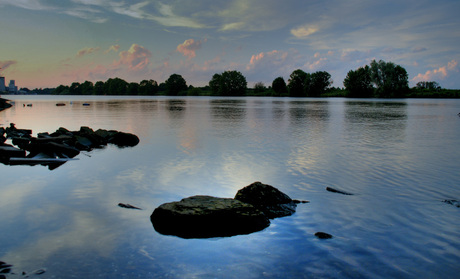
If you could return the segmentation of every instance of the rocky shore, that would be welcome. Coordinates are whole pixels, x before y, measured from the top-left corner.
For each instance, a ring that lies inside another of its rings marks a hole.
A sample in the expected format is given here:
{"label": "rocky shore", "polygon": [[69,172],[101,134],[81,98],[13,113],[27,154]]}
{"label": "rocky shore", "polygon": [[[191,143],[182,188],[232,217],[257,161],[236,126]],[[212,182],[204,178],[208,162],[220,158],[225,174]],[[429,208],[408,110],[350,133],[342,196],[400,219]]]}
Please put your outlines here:
{"label": "rocky shore", "polygon": [[[17,129],[12,122],[8,128],[0,127],[0,162],[7,165],[15,165],[19,164],[32,165],[40,164],[49,166],[50,169],[54,169],[66,162],[71,160],[83,151],[89,151],[95,148],[101,148],[109,144],[113,144],[119,147],[129,147],[136,146],[140,140],[136,135],[119,131],[99,129],[95,131],[92,128],[83,126],[77,131],[70,131],[62,127],[50,134],[47,132],[37,134],[37,138],[32,136],[32,130],[26,129]],[[12,144],[6,144],[7,139],[11,140]]]}

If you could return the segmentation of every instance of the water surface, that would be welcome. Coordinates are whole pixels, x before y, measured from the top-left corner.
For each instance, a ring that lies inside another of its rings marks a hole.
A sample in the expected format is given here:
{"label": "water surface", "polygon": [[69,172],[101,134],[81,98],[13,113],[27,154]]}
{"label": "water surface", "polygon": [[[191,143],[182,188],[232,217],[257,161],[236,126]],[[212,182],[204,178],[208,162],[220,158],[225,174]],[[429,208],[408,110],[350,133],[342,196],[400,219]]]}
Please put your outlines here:
{"label": "water surface", "polygon": [[[18,128],[32,129],[34,133],[54,131],[60,127],[76,131],[81,126],[124,131],[138,135],[141,141],[137,147],[120,149],[113,146],[80,154],[77,161],[71,161],[52,171],[42,166],[0,166],[0,221],[1,225],[0,260],[12,264],[15,273],[46,268],[45,278],[388,278],[457,278],[460,271],[460,209],[441,201],[448,199],[460,200],[460,117],[460,100],[390,100],[262,98],[152,97],[13,96],[15,106],[0,113],[0,126],[15,123]],[[292,198],[311,201],[300,205],[294,215],[273,220],[271,226],[261,232],[227,238],[185,239],[157,234],[148,217],[159,204],[198,194],[232,198],[237,190],[257,180],[275,186]],[[337,188],[355,194],[347,196],[325,191],[326,187]],[[319,231],[330,233],[334,238],[320,241],[313,235]],[[117,207],[120,202],[142,207],[141,211]],[[66,106],[56,107],[56,102],[65,102]]]}

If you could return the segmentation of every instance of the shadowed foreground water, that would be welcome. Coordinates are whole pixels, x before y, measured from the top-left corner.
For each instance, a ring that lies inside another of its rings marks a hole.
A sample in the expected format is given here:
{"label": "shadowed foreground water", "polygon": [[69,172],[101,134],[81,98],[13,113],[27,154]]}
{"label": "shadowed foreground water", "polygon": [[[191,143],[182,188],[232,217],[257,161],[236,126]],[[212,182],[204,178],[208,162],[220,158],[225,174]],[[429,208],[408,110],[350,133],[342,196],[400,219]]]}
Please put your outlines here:
{"label": "shadowed foreground water", "polygon": [[[442,201],[448,199],[460,200],[460,131],[460,100],[376,100],[261,98],[219,98],[197,97],[174,98],[14,96],[15,106],[0,113],[0,125],[32,129],[34,133],[55,131],[59,127],[75,130],[82,126],[123,131],[137,134],[141,140],[137,147],[120,149],[113,146],[80,154],[77,161],[71,161],[52,171],[42,166],[0,166],[0,221],[1,227],[0,260],[13,265],[11,277],[43,268],[47,273],[31,276],[47,278],[332,278],[458,278],[460,257],[460,209]],[[237,190],[255,181],[260,181],[274,186],[295,199],[310,200],[308,204],[298,205],[295,215],[276,219],[264,231],[226,238],[186,239],[158,234],[153,228],[149,218],[153,210],[161,204],[197,194],[232,198]],[[314,235],[318,230],[332,234],[332,239],[319,239]],[[327,186],[355,194],[347,195],[326,191]],[[144,210],[120,208],[117,203],[132,204]],[[57,107],[56,102],[65,102],[66,106]]]}

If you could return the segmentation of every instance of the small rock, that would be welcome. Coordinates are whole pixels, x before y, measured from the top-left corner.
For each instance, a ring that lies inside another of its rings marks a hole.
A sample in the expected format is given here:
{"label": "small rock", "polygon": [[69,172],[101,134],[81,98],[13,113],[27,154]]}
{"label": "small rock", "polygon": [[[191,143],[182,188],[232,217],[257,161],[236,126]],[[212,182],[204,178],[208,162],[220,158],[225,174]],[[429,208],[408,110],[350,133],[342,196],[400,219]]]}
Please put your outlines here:
{"label": "small rock", "polygon": [[119,203],[118,206],[123,208],[132,209],[142,210],[141,208],[128,204]]}
{"label": "small rock", "polygon": [[287,195],[280,191],[274,187],[260,182],[255,182],[239,190],[235,196],[235,199],[247,203],[251,204],[263,212],[271,219],[279,217],[287,216],[291,215],[295,212],[297,204]]}
{"label": "small rock", "polygon": [[120,132],[118,132],[112,136],[109,140],[109,143],[115,144],[119,147],[130,147],[135,146],[140,142],[139,138],[135,135],[130,133]]}
{"label": "small rock", "polygon": [[329,239],[333,237],[332,235],[324,232],[318,232],[314,234],[316,235],[315,236],[319,238],[320,239]]}
{"label": "small rock", "polygon": [[453,205],[460,208],[460,202],[456,200],[444,200],[443,202]]}
{"label": "small rock", "polygon": [[346,195],[353,195],[355,194],[350,193],[340,190],[329,187],[326,187],[326,190],[332,192],[341,194]]}

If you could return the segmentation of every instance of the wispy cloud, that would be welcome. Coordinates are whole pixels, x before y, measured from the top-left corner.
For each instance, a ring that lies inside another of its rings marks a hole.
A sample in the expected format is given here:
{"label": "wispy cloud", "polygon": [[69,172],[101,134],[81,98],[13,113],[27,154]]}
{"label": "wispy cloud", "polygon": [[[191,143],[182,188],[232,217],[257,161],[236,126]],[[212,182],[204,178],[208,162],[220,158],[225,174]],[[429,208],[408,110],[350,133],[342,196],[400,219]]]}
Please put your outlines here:
{"label": "wispy cloud", "polygon": [[107,54],[108,53],[111,51],[116,52],[118,52],[120,48],[120,45],[116,44],[118,45],[113,45],[111,46],[106,50],[103,52]]}
{"label": "wispy cloud", "polygon": [[89,54],[93,53],[99,50],[101,48],[97,47],[96,48],[90,47],[86,47],[82,49],[77,52],[76,57],[81,57],[86,55]]}
{"label": "wispy cloud", "polygon": [[17,63],[17,61],[13,60],[6,60],[4,61],[0,61],[0,70],[3,71],[7,69],[11,66]]}
{"label": "wispy cloud", "polygon": [[313,34],[317,32],[319,29],[317,26],[313,25],[306,25],[291,29],[291,34],[295,36],[296,38],[300,39],[304,39]]}

